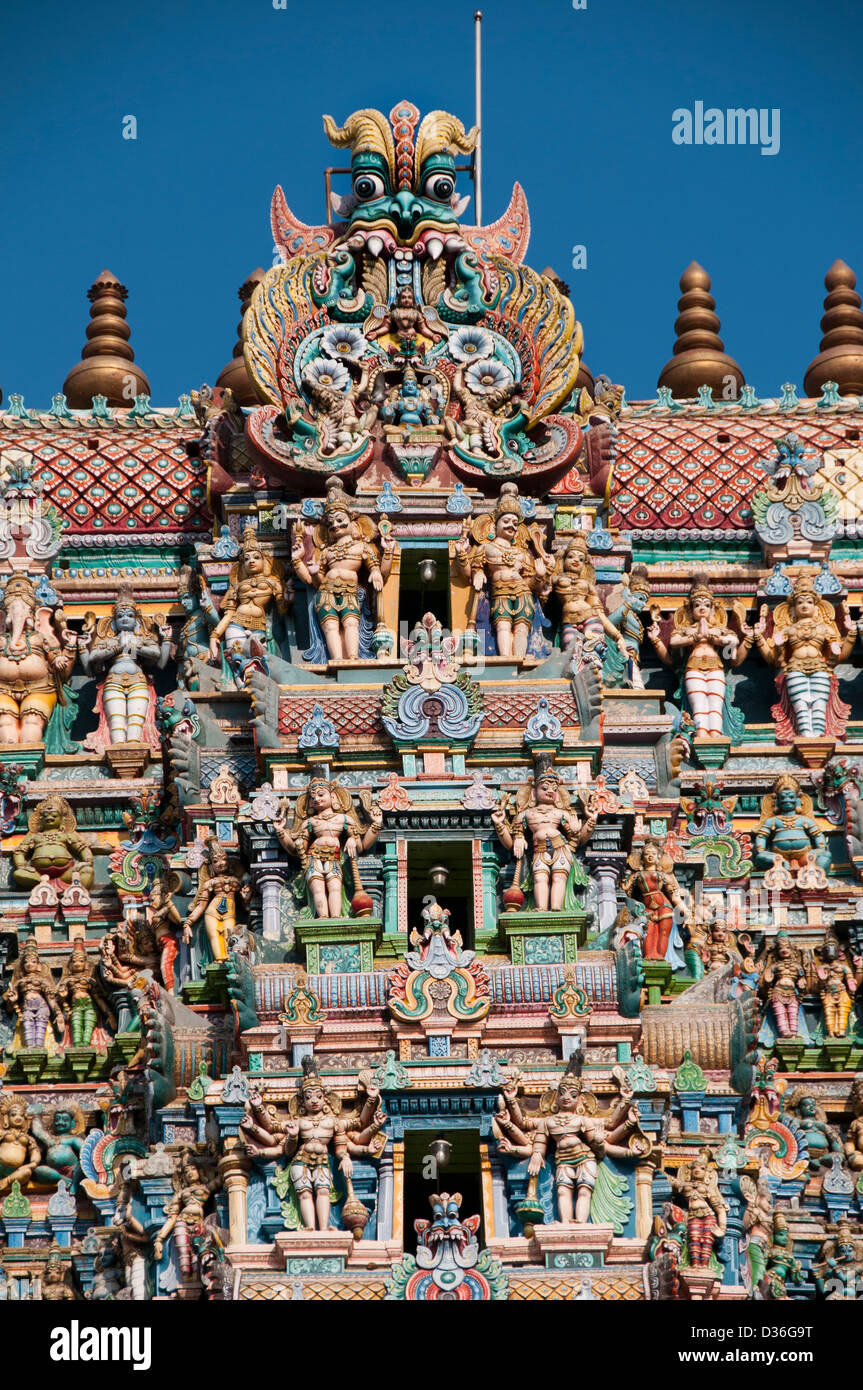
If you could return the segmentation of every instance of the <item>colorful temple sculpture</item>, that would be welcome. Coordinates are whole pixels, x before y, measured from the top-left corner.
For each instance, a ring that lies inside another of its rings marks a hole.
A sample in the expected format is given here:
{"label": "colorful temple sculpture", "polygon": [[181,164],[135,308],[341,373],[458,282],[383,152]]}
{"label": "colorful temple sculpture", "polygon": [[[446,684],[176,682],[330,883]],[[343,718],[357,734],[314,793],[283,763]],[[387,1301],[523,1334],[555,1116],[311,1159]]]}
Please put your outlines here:
{"label": "colorful temple sculpture", "polygon": [[527,266],[528,204],[519,185],[498,222],[468,226],[457,180],[476,138],[456,117],[402,103],[388,117],[370,108],[324,126],[352,178],[325,226],[300,223],[277,188],[270,213],[277,262],[243,284],[240,341],[216,382],[158,407],[130,348],[124,288],[108,270],[94,283],[86,349],[46,411],[10,394],[0,421],[0,1298],[12,1300],[814,1300],[852,1296],[863,1271],[863,582],[863,319],[853,273],[840,261],[828,273],[822,349],[796,387],[760,400],[722,344],[708,274],[694,262],[682,276],[678,339],[654,400],[636,402],[582,362],[582,331],[562,281]]}

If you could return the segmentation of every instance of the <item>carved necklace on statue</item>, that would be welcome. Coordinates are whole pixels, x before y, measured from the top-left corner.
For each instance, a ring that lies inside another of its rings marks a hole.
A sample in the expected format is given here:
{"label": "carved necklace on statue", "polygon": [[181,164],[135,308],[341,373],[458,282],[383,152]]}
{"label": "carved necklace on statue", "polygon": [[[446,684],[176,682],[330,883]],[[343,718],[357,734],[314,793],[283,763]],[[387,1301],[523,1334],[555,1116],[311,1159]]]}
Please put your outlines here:
{"label": "carved necklace on statue", "polygon": [[28,656],[32,654],[32,648],[29,634],[25,632],[23,635],[24,645],[24,651],[19,651],[14,649],[10,649],[10,635],[7,635],[3,654],[9,659],[17,663],[24,661]]}

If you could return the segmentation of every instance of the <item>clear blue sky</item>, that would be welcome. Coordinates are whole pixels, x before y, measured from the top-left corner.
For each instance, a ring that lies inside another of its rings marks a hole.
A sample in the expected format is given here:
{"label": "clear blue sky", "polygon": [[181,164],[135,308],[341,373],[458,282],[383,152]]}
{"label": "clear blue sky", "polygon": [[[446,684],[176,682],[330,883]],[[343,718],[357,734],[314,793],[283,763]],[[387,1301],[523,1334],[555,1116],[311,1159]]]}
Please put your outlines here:
{"label": "clear blue sky", "polygon": [[[234,292],[252,268],[273,260],[267,213],[272,187],[280,181],[297,216],[323,221],[323,167],[333,158],[320,126],[322,110],[341,120],[360,105],[389,108],[402,97],[473,119],[473,2],[466,0],[384,7],[337,0],[291,0],[279,11],[267,0],[196,0],[192,3],[43,0],[25,7],[4,0],[0,112],[0,386],[44,408],[80,355],[88,310],[86,290],[104,266],[126,283],[133,346],[158,404],[215,377],[231,353],[239,306]],[[694,257],[711,273],[727,347],[762,396],[789,379],[799,383],[818,346],[824,272],[841,255],[863,276],[863,190],[860,177],[861,87],[859,76],[863,14],[855,0],[835,0],[827,10],[795,1],[587,0],[587,10],[574,12],[570,0],[485,0],[485,215],[490,221],[504,210],[515,178],[527,189],[534,227],[528,259],[538,269],[550,262],[571,285],[590,367],[625,383],[630,400],[650,394],[672,346],[679,274]],[[719,107],[781,108],[781,151],[773,158],[754,148],[676,146],[671,139],[672,111],[700,100]],[[571,271],[571,247],[588,246],[588,269]],[[121,139],[122,117],[137,117],[138,140]]]}

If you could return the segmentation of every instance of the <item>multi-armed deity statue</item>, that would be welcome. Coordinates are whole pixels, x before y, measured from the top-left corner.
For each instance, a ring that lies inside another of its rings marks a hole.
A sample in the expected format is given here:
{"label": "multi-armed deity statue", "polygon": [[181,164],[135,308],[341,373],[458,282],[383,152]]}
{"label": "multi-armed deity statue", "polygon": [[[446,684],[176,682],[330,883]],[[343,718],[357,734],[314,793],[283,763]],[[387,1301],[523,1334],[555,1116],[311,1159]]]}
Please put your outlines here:
{"label": "multi-armed deity statue", "polygon": [[[391,571],[396,544],[389,528],[380,534],[379,528],[371,518],[352,511],[338,479],[331,479],[322,522],[310,527],[296,522],[293,541],[292,558],[295,573],[314,593],[312,612],[323,635],[330,658],[334,660],[351,659],[371,655],[367,638],[363,641],[363,623],[381,626],[380,596]],[[372,602],[368,601],[363,586],[363,575],[372,591]]]}
{"label": "multi-armed deity statue", "polygon": [[382,823],[382,811],[367,792],[359,794],[367,822],[363,825],[348,791],[317,771],[298,798],[290,822],[283,808],[274,823],[277,836],[285,848],[300,859],[308,904],[318,918],[332,918],[346,915],[347,907],[343,862],[344,855],[351,867],[354,895],[365,898],[359,878],[357,856],[371,848],[378,836]]}
{"label": "multi-armed deity statue", "polygon": [[276,651],[272,627],[274,614],[283,612],[285,604],[285,588],[279,564],[263,552],[255,527],[247,526],[243,534],[238,561],[231,568],[228,589],[222,602],[220,616],[211,633],[209,645],[211,662],[220,663],[223,655],[238,684],[242,684],[251,670],[267,670],[267,655]]}
{"label": "multi-armed deity statue", "polygon": [[790,740],[794,734],[813,737],[839,735],[844,731],[850,710],[839,698],[837,677],[834,668],[849,656],[856,641],[857,627],[850,617],[846,600],[841,608],[841,632],[831,602],[817,592],[812,579],[804,575],[795,583],[792,595],[777,606],[772,616],[772,629],[769,633],[769,610],[763,605],[753,632],[758,648],[765,660],[781,669],[776,684],[781,699],[772,710],[780,740]]}
{"label": "multi-armed deity statue", "polygon": [[121,744],[147,742],[158,749],[159,742],[154,719],[155,693],[146,673],[147,666],[164,668],[171,654],[172,636],[170,628],[144,616],[136,603],[131,588],[125,587],[119,591],[110,615],[99,619],[91,612],[86,614],[79,644],[80,660],[85,671],[106,672],[100,690],[100,725],[95,736],[96,744]]}
{"label": "multi-armed deity statue", "polygon": [[737,613],[738,632],[730,627],[726,605],[718,600],[710,586],[702,580],[693,586],[686,600],[675,612],[672,632],[666,643],[660,634],[660,626],[656,622],[648,631],[661,660],[670,664],[677,658],[683,663],[682,686],[695,725],[696,735],[703,738],[739,737],[743,726],[743,714],[733,709],[729,696],[727,668],[741,665],[755,638]]}
{"label": "multi-armed deity statue", "polygon": [[502,486],[499,500],[493,512],[466,523],[464,533],[454,549],[464,577],[472,584],[473,598],[468,616],[468,630],[476,630],[479,623],[479,598],[488,588],[489,620],[499,655],[521,657],[527,653],[529,640],[537,616],[537,597],[550,591],[554,559],[546,552],[542,529],[537,525],[528,526],[524,521],[517,486],[510,483]]}
{"label": "multi-armed deity statue", "polygon": [[76,635],[66,626],[64,613],[46,580],[36,585],[27,574],[15,573],[7,580],[0,596],[1,631],[0,636],[0,744],[27,744],[41,742],[56,706],[68,702],[65,684],[73,668],[77,646]]}
{"label": "multi-armed deity statue", "polygon": [[83,888],[91,888],[94,879],[93,846],[78,832],[76,817],[68,802],[61,796],[53,795],[40,802],[30,814],[28,832],[13,851],[13,881],[18,888],[31,889],[40,884],[43,878],[64,885],[71,885],[76,874]]}
{"label": "multi-armed deity statue", "polygon": [[517,865],[512,888],[522,896],[523,862],[528,859],[534,906],[539,910],[561,911],[567,903],[567,890],[587,880],[575,856],[576,849],[587,842],[596,824],[595,818],[588,815],[583,818],[573,809],[570,796],[559,775],[550,763],[539,755],[533,785],[521,788],[512,799],[505,793],[491,817],[502,844],[513,853]]}

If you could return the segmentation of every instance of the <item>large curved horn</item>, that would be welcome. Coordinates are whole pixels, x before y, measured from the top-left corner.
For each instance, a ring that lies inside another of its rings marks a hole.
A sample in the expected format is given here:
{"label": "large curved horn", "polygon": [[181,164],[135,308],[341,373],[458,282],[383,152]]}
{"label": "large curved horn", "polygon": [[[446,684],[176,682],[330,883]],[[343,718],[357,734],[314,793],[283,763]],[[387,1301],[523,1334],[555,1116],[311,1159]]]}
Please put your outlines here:
{"label": "large curved horn", "polygon": [[458,153],[468,154],[474,150],[478,134],[478,127],[474,127],[466,132],[462,122],[456,117],[444,111],[436,110],[426,114],[420,123],[416,143],[416,168],[419,169],[426,158],[431,154],[446,151],[454,156]]}
{"label": "large curved horn", "polygon": [[370,151],[381,155],[386,159],[392,185],[395,178],[395,158],[392,131],[386,118],[381,112],[371,109],[363,109],[352,114],[342,127],[338,127],[330,115],[323,115],[324,129],[328,139],[336,148],[350,148],[352,154],[362,151]]}

